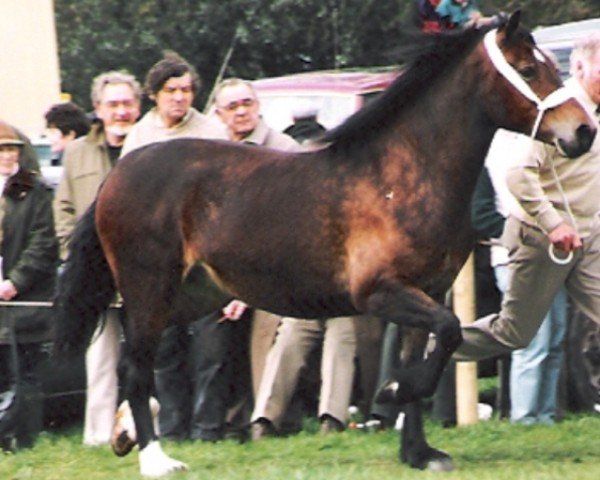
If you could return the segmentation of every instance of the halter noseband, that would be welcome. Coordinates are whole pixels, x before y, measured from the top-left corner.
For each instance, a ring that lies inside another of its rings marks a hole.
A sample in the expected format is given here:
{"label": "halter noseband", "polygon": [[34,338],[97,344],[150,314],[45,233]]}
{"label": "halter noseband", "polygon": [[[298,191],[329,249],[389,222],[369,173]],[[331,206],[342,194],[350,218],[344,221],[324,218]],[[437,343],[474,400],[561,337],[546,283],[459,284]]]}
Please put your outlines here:
{"label": "halter noseband", "polygon": [[546,110],[553,108],[563,103],[574,96],[563,86],[552,92],[542,100],[523,79],[515,69],[509,64],[504,55],[498,46],[496,40],[497,28],[488,32],[484,38],[484,45],[487,53],[491,61],[499,73],[524,96],[537,105],[538,113],[531,134],[531,138],[535,137],[539,128],[542,118]]}

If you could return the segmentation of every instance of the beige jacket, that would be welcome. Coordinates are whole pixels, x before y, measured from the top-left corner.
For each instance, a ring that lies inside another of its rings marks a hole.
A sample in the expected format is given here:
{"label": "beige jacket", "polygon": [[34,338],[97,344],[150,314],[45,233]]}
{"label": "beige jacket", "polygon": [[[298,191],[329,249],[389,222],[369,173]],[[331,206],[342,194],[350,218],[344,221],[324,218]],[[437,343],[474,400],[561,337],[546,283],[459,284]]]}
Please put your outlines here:
{"label": "beige jacket", "polygon": [[135,149],[151,143],[186,137],[213,139],[228,139],[225,127],[219,122],[199,112],[192,107],[180,123],[171,128],[167,128],[163,123],[155,108],[153,108],[141,118],[131,130],[126,138],[121,154],[123,156]]}
{"label": "beige jacket", "polygon": [[63,155],[63,176],[56,190],[53,204],[55,227],[57,236],[59,241],[61,258],[66,258],[68,244],[77,220],[82,216],[93,201],[102,182],[112,168],[105,140],[105,136],[101,124],[96,122],[87,136],[76,139],[67,146]]}
{"label": "beige jacket", "polygon": [[253,144],[286,151],[292,151],[301,149],[300,145],[290,136],[286,134],[278,132],[270,127],[261,119],[256,127],[251,134],[242,140],[243,143]]}
{"label": "beige jacket", "polygon": [[[589,235],[593,225],[600,221],[600,135],[597,135],[590,151],[574,159],[564,157],[556,147],[538,142],[531,143],[523,142],[520,147],[508,151],[520,150],[522,154],[518,162],[509,169],[507,177],[508,187],[526,213],[525,215],[515,215],[523,222],[541,229],[548,234],[561,223],[566,222],[574,226],[582,237]],[[575,79],[570,79],[564,84],[572,91],[574,96],[584,107],[599,126],[595,113],[597,107]],[[574,219],[570,218],[567,209],[567,204],[572,211]],[[558,184],[554,176],[553,167],[558,178]]]}

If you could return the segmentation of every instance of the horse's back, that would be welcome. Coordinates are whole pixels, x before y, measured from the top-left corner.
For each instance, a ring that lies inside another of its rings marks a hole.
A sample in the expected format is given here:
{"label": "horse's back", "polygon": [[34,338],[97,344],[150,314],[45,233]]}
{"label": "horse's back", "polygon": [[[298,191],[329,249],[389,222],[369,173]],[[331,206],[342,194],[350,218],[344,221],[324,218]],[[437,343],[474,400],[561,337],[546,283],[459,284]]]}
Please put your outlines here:
{"label": "horse's back", "polygon": [[[129,196],[127,189],[135,188],[135,195],[146,194],[150,197],[158,197],[160,192],[164,193],[169,190],[180,190],[193,182],[196,187],[200,183],[236,181],[265,165],[293,157],[295,153],[275,150],[263,147],[220,140],[212,140],[188,138],[184,138],[163,142],[159,142],[136,149],[126,155],[111,172],[100,192],[101,197]],[[105,192],[109,188],[109,193]]]}
{"label": "horse's back", "polygon": [[218,281],[243,298],[254,300],[254,304],[266,307],[274,296],[265,292],[281,290],[286,298],[284,306],[271,303],[270,308],[313,317],[331,308],[349,313],[352,308],[347,294],[331,287],[337,274],[340,252],[328,250],[329,239],[319,242],[319,237],[331,236],[330,229],[335,214],[326,208],[332,191],[323,190],[314,175],[326,162],[319,152],[293,153],[227,142],[184,139],[161,144],[155,144],[133,151],[124,158],[109,176],[99,195],[97,220],[104,244],[125,262],[125,255],[141,259],[150,250],[188,269],[201,264],[213,275],[222,274]]}

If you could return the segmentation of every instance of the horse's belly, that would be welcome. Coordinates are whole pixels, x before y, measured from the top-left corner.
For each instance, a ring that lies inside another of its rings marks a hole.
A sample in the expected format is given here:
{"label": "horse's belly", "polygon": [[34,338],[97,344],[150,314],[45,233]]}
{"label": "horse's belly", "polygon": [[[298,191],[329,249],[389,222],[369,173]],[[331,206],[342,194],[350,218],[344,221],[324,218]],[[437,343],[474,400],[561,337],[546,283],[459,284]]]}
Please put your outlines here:
{"label": "horse's belly", "polygon": [[359,313],[352,304],[348,295],[333,295],[329,296],[323,296],[303,297],[273,296],[254,305],[259,308],[284,316],[307,319],[324,319],[342,316],[350,316]]}

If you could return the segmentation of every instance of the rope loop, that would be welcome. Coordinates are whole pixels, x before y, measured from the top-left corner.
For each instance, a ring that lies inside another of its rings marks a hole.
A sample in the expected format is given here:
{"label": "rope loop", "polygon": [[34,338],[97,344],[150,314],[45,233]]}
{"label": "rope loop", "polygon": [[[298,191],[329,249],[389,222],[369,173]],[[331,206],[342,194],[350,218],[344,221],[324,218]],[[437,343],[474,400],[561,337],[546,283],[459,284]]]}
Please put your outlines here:
{"label": "rope loop", "polygon": [[558,257],[556,254],[556,249],[554,244],[550,243],[548,249],[548,254],[551,260],[555,263],[559,265],[566,265],[570,263],[574,255],[572,250],[568,252],[567,257]]}

